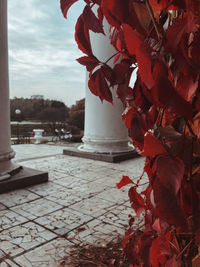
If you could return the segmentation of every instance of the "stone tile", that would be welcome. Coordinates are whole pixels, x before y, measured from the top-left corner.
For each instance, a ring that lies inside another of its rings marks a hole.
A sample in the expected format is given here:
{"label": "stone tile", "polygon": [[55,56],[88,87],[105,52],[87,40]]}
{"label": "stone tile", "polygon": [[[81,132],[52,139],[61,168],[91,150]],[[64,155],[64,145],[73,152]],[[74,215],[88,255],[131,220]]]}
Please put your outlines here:
{"label": "stone tile", "polygon": [[91,197],[101,192],[104,192],[107,188],[108,190],[108,186],[104,184],[100,183],[97,181],[92,181],[94,182],[90,182],[79,185],[74,186],[73,189],[78,194],[80,193],[84,195],[85,198]]}
{"label": "stone tile", "polygon": [[115,166],[116,162],[114,165],[114,163],[109,166],[111,167],[101,167],[96,170],[96,172],[95,172],[98,177],[102,177],[109,176],[115,174],[117,174],[118,170],[116,170]]}
{"label": "stone tile", "polygon": [[60,210],[39,218],[35,220],[38,223],[53,231],[58,234],[62,234],[61,235],[65,234],[71,230],[93,219],[91,216],[85,215],[77,211],[67,208]]}
{"label": "stone tile", "polygon": [[56,190],[56,192],[51,193],[46,196],[45,198],[51,201],[64,206],[68,206],[72,204],[76,203],[82,200],[82,199],[87,196],[82,192],[75,191],[73,188],[69,189],[68,189],[64,187],[60,187],[60,188]]}
{"label": "stone tile", "polygon": [[53,181],[61,178],[66,176],[67,175],[63,172],[56,171],[52,170],[48,170],[49,180],[49,181]]}
{"label": "stone tile", "polygon": [[129,207],[122,205],[118,205],[120,206],[114,206],[116,207],[112,208],[106,213],[98,218],[98,219],[103,221],[112,225],[114,225],[123,229],[127,229],[129,226],[129,222],[130,218],[134,217],[135,219],[135,224],[137,224],[137,225],[143,221],[142,219],[137,217],[133,209]]}
{"label": "stone tile", "polygon": [[18,225],[27,221],[27,219],[14,212],[10,210],[4,210],[0,211],[0,231],[7,229],[14,226]]}
{"label": "stone tile", "polygon": [[83,171],[81,169],[80,172],[73,173],[74,176],[85,180],[88,181],[94,181],[98,179],[97,176],[96,172],[94,171],[92,171],[87,169]]}
{"label": "stone tile", "polygon": [[51,161],[54,160],[55,157],[50,157],[47,159],[48,158],[44,159],[36,159],[20,162],[20,165],[27,167],[36,169],[40,170],[47,171]]}
{"label": "stone tile", "polygon": [[67,176],[54,180],[54,183],[59,185],[62,186],[63,186],[69,189],[73,189],[73,188],[82,186],[83,184],[87,183],[87,180],[81,179],[74,176],[67,175]]}
{"label": "stone tile", "polygon": [[106,200],[110,202],[121,204],[128,200],[129,200],[128,195],[128,193],[126,191],[122,192],[124,191],[117,189],[119,188],[112,188],[110,189],[109,189],[99,194],[98,195],[99,198]]}
{"label": "stone tile", "polygon": [[[74,170],[79,170],[84,168],[84,166],[82,163],[80,166],[80,162],[77,161],[73,159],[69,161],[67,158],[59,159],[55,157],[53,158],[47,160],[49,161],[45,162],[43,161],[37,162],[37,165],[38,167],[43,166],[48,170],[53,170],[57,172],[64,173],[70,175],[73,171]],[[36,162],[34,162],[35,163],[36,165]]]}
{"label": "stone tile", "polygon": [[5,256],[5,254],[1,249],[0,251],[0,263],[2,261]]}
{"label": "stone tile", "polygon": [[[52,241],[33,250],[21,256],[15,258],[15,261],[22,267],[54,267],[59,266],[74,267],[73,263],[74,262],[70,263],[69,252],[74,249],[72,243],[67,240],[62,238],[58,238],[58,239]],[[67,260],[68,264],[66,265]]]}
{"label": "stone tile", "polygon": [[7,209],[8,208],[4,205],[0,203],[0,211]]}
{"label": "stone tile", "polygon": [[126,175],[129,175],[134,177],[138,177],[142,174],[144,166],[145,160],[145,158],[141,157],[139,157],[132,160],[130,160],[124,161],[119,163],[116,169],[120,169],[122,171],[126,172]]}
{"label": "stone tile", "polygon": [[114,203],[112,202],[101,199],[96,196],[95,196],[88,199],[83,200],[80,202],[70,206],[70,208],[74,209],[78,211],[79,211],[84,214],[93,216],[94,217],[99,216],[105,213],[109,207],[115,206],[114,205]]}
{"label": "stone tile", "polygon": [[24,252],[41,244],[56,237],[56,235],[42,227],[32,222],[28,222],[28,223],[13,227],[7,230],[2,231],[0,237],[0,249],[11,256],[15,256],[20,253]]}
{"label": "stone tile", "polygon": [[124,229],[128,227],[129,220],[134,217],[133,226],[135,229],[142,228],[144,225],[144,214],[142,213],[138,216],[136,216],[135,212],[130,206],[130,202],[127,202],[127,206],[123,205],[119,205],[113,208],[113,207],[105,214],[102,216],[97,219],[99,219],[107,223],[109,223],[120,227]]}
{"label": "stone tile", "polygon": [[62,187],[61,186],[56,184],[52,182],[49,182],[45,183],[29,187],[26,189],[34,193],[39,195],[40,196],[46,196],[52,194],[56,194],[57,190],[62,189]]}
{"label": "stone tile", "polygon": [[130,215],[131,216],[136,216],[134,210],[130,208],[125,206],[120,205],[113,208],[108,212],[98,218],[99,220],[103,220],[102,221],[121,228],[124,229],[128,228],[129,224]]}
{"label": "stone tile", "polygon": [[66,235],[66,238],[80,245],[80,246],[88,244],[96,245],[100,245],[109,243],[109,242],[124,236],[124,230],[118,227],[103,222],[97,219],[93,219],[95,220],[89,222],[81,227],[77,228],[70,232]]}
{"label": "stone tile", "polygon": [[9,259],[8,259],[4,260],[4,261],[0,263],[0,267],[19,267],[19,265],[18,265]]}
{"label": "stone tile", "polygon": [[101,221],[97,219],[94,219],[89,222],[85,224],[78,227],[72,231],[66,234],[65,237],[70,240],[77,244],[80,244],[76,242],[79,241],[82,243],[84,243],[84,238],[89,235],[90,235],[95,232],[94,231],[95,227],[96,227],[102,223]]}
{"label": "stone tile", "polygon": [[[109,168],[104,167],[100,167],[93,170],[89,169],[84,170],[86,171],[80,170],[80,172],[73,173],[73,175],[82,179],[88,180],[89,181],[93,181],[98,180],[102,178],[104,178],[110,175],[111,174],[116,173],[116,170]],[[97,163],[93,164],[94,165]]]}
{"label": "stone tile", "polygon": [[19,189],[21,190],[17,190],[10,192],[2,194],[0,194],[0,203],[1,203],[7,207],[11,207],[34,200],[38,198],[38,195],[37,195],[33,193],[28,192],[30,191],[23,189]]}
{"label": "stone tile", "polygon": [[27,203],[20,205],[16,207],[11,208],[13,211],[31,220],[41,216],[43,216],[47,214],[62,208],[62,206],[53,202],[50,201],[44,198],[40,198],[40,199]]}
{"label": "stone tile", "polygon": [[120,182],[121,179],[124,174],[124,173],[119,172],[115,173],[117,172],[113,173],[112,175],[101,177],[101,178],[97,180],[97,182],[105,185],[105,187],[107,186],[116,188],[116,184]]}

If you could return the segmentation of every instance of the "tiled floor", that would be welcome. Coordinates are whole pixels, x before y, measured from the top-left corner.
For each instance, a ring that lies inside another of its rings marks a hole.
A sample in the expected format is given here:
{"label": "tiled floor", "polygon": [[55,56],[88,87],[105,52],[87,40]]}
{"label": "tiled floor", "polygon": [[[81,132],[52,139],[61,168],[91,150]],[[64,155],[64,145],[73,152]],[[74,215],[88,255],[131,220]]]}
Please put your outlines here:
{"label": "tiled floor", "polygon": [[108,163],[86,159],[67,156],[62,155],[63,146],[43,145],[32,145],[16,145],[12,147],[16,152],[15,160],[20,165],[46,171],[49,173],[49,182],[44,184],[34,186],[0,195],[0,267],[14,267],[18,266],[25,267],[56,267],[60,266],[75,267],[74,262],[71,262],[69,254],[74,248],[74,244],[82,244],[104,245],[108,242],[115,240],[122,236],[128,225],[128,220],[130,216],[135,216],[134,211],[130,208],[128,198],[127,189],[118,190],[115,183],[119,182],[123,175],[127,175],[136,180],[141,175],[144,163],[143,158],[138,158],[118,163]]}

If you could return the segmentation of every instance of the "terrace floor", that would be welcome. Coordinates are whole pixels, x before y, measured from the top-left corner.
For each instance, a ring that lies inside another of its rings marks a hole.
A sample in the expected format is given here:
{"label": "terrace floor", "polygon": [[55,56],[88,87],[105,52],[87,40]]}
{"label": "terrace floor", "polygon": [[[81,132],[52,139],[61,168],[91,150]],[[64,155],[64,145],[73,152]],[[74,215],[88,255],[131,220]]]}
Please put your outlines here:
{"label": "terrace floor", "polygon": [[105,246],[108,242],[117,240],[123,237],[125,230],[128,226],[129,213],[134,216],[134,212],[130,207],[127,191],[128,191],[128,185],[122,190],[116,189],[116,183],[119,182],[123,175],[127,175],[135,180],[141,175],[144,163],[144,158],[137,158],[118,163],[109,163],[62,155],[63,146],[55,145],[43,145],[25,144],[23,145],[14,145],[13,148],[16,152],[15,161],[21,165],[43,171],[49,172],[49,182],[42,184],[6,193],[0,195],[0,267],[14,267],[18,266],[27,267],[47,267],[66,266],[71,267],[76,266],[75,259],[70,258],[71,253],[74,249],[74,245],[86,246],[90,244],[100,246]]}

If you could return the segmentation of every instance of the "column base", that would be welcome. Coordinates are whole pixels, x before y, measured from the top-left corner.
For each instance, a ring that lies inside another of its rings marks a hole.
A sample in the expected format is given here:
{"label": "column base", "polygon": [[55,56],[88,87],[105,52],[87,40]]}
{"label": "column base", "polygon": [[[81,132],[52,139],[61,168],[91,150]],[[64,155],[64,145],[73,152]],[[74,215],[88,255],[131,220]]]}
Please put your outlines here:
{"label": "column base", "polygon": [[91,138],[84,136],[82,139],[83,143],[79,148],[81,151],[95,153],[107,153],[111,154],[116,153],[121,153],[133,151],[134,149],[133,145],[130,145],[130,142],[128,138],[124,139],[117,139],[119,140],[104,138],[105,139],[99,138]]}
{"label": "column base", "polygon": [[49,181],[48,180],[48,174],[47,172],[43,172],[33,169],[25,167],[20,166],[10,172],[7,173],[0,176],[0,193],[4,193],[12,190],[25,188],[25,187],[34,185]]}
{"label": "column base", "polygon": [[72,156],[86,158],[101,161],[113,163],[115,163],[123,161],[134,158],[139,156],[139,155],[136,151],[132,149],[132,150],[127,152],[113,153],[103,153],[89,152],[82,150],[78,149],[80,148],[69,147],[68,148],[63,150],[63,154],[66,155]]}

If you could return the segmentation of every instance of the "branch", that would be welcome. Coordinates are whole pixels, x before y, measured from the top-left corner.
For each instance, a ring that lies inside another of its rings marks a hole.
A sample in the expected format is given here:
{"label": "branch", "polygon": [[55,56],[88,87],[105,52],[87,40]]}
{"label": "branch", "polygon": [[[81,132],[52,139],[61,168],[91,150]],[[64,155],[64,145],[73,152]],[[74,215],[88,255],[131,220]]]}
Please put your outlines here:
{"label": "branch", "polygon": [[165,110],[163,109],[161,109],[161,114],[160,121],[158,125],[158,127],[162,126],[162,123],[164,115]]}
{"label": "branch", "polygon": [[108,60],[109,61],[118,54],[121,52],[117,52],[109,58],[104,62],[103,63],[103,64],[107,64]]}
{"label": "branch", "polygon": [[195,193],[194,184],[192,172],[193,158],[194,143],[195,137],[193,137],[192,140],[192,145],[190,157],[190,175],[189,179],[191,194],[192,213],[192,228],[193,238],[195,234],[196,223],[195,212],[195,203],[196,201],[194,191]]}
{"label": "branch", "polygon": [[177,259],[184,253],[182,252],[186,252],[185,251],[191,244],[194,240],[195,239],[191,239],[190,241],[183,249],[178,255],[176,258]]}
{"label": "branch", "polygon": [[163,36],[159,29],[159,25],[155,17],[151,6],[149,2],[149,0],[146,0],[145,3],[145,4],[147,8],[153,23],[155,29],[159,40],[161,40]]}
{"label": "branch", "polygon": [[184,119],[187,126],[193,138],[197,139],[197,137],[195,133],[193,131],[189,123],[186,119]]}

